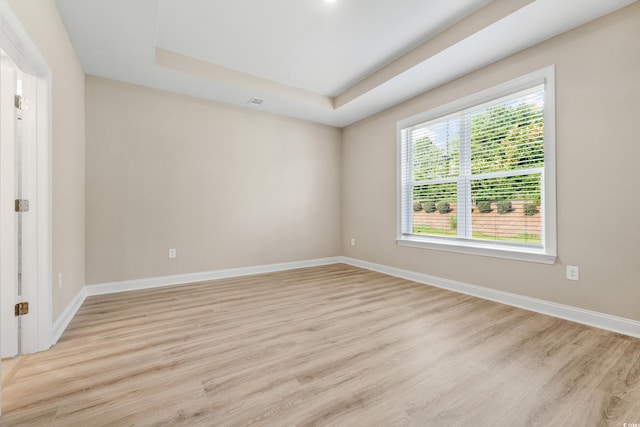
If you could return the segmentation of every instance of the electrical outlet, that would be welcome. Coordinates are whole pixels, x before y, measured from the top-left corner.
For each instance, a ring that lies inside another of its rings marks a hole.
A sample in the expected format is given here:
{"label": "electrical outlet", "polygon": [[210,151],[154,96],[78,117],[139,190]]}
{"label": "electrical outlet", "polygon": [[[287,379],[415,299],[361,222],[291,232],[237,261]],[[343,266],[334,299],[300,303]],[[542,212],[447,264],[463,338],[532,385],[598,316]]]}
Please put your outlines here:
{"label": "electrical outlet", "polygon": [[59,289],[62,288],[63,284],[63,274],[64,273],[60,272],[58,274],[58,285]]}
{"label": "electrical outlet", "polygon": [[177,252],[175,248],[171,248],[170,250],[169,248],[168,255],[169,259],[172,259],[177,258]]}
{"label": "electrical outlet", "polygon": [[350,241],[351,245],[351,246],[355,246],[356,244],[356,239],[352,237]]}
{"label": "electrical outlet", "polygon": [[567,265],[566,268],[566,278],[569,280],[578,281],[579,279],[579,268],[580,267]]}

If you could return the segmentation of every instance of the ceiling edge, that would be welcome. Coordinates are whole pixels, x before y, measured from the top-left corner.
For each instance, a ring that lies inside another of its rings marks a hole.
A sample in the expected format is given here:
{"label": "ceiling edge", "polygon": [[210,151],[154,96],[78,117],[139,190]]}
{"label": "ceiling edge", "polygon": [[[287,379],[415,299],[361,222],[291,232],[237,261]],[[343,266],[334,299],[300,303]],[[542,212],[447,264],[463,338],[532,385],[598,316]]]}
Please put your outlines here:
{"label": "ceiling edge", "polygon": [[412,50],[335,97],[335,108],[339,108],[405,72],[415,66],[423,62],[500,20],[535,1],[536,0],[493,0],[487,5],[449,27]]}
{"label": "ceiling edge", "polygon": [[255,91],[257,95],[268,100],[269,96],[287,99],[310,106],[334,110],[334,98],[262,78],[176,53],[171,51],[155,47],[155,64],[158,66],[225,83],[236,87],[249,88]]}

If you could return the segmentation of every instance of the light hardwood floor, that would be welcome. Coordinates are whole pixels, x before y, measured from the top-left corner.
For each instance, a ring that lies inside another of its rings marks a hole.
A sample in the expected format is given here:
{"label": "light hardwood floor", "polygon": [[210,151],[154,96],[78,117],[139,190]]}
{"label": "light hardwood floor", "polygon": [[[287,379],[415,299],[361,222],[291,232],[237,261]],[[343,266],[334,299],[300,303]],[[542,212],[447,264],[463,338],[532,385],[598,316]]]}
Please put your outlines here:
{"label": "light hardwood floor", "polygon": [[55,426],[149,425],[204,426],[251,425],[286,426],[328,425],[341,426],[576,426],[607,425],[623,427],[624,423],[640,423],[640,340],[586,326],[348,266],[337,265],[88,298],[56,346],[48,352],[22,357],[19,368],[4,387],[2,425]]}

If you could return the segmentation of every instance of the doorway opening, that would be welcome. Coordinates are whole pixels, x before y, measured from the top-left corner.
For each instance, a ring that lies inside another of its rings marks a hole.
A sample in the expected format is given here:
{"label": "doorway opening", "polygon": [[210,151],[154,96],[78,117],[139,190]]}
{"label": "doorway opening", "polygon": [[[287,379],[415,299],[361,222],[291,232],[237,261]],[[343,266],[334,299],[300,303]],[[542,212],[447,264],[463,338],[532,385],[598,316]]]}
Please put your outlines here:
{"label": "doorway opening", "polygon": [[[50,141],[51,115],[51,71],[45,60],[18,19],[5,1],[0,0],[0,352],[3,358],[38,352],[48,349],[52,343],[51,208],[51,145]],[[4,369],[0,362],[0,373]],[[11,368],[20,362],[13,362]]]}
{"label": "doorway opening", "polygon": [[[33,273],[31,240],[26,235],[33,232],[33,217],[29,211],[30,202],[29,198],[33,191],[33,184],[30,172],[34,148],[34,114],[29,109],[29,100],[34,91],[34,77],[30,70],[21,69],[4,50],[0,49],[0,204],[2,211],[0,215],[1,256],[0,285],[2,308],[0,346],[3,359],[15,357],[23,353],[22,344],[26,330],[23,326],[24,315],[18,315],[19,305],[29,301],[23,301],[32,286]],[[21,311],[26,311],[26,305]]]}

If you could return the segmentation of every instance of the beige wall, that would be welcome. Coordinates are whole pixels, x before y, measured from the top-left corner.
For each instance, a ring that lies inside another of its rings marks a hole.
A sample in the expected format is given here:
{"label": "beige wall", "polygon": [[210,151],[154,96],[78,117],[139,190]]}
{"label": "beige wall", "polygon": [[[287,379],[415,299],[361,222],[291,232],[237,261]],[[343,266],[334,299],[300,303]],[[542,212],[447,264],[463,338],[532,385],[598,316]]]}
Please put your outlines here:
{"label": "beige wall", "polygon": [[[359,259],[619,316],[640,320],[640,221],[640,200],[637,179],[630,172],[638,169],[640,150],[638,131],[640,88],[640,4],[636,3],[620,11],[529,49],[400,105],[392,109],[344,129],[343,142],[343,255]],[[556,64],[558,262],[553,266],[397,246],[396,243],[396,121],[547,66]],[[566,264],[580,266],[580,282],[572,282],[565,279]],[[350,237],[356,237],[357,247],[348,245]]]}
{"label": "beige wall", "polygon": [[[640,234],[637,218],[640,206],[636,181],[629,174],[640,157],[636,134],[640,80],[636,74],[640,66],[640,4],[634,4],[618,12],[532,48],[340,131],[336,129],[91,77],[85,79],[52,0],[8,0],[52,68],[53,220],[53,314],[55,319],[85,284],[97,283],[343,255],[639,320]],[[396,121],[551,64],[556,64],[557,88],[558,264],[551,266],[395,246],[396,199]],[[563,268],[568,264],[580,266],[581,282],[565,281]],[[87,167],[85,204],[85,98],[87,131]],[[167,248],[178,248],[177,260],[167,260]],[[58,271],[64,274],[64,288],[56,287]],[[618,203],[623,209],[607,210],[609,202]],[[350,236],[358,239],[355,248],[348,244]],[[87,218],[85,253],[85,206]]]}
{"label": "beige wall", "polygon": [[[53,207],[52,280],[53,317],[55,320],[85,285],[85,225],[84,221],[85,189],[84,163],[85,153],[84,92],[84,74],[54,4],[53,0],[8,0],[9,4],[46,60],[52,71],[52,203]],[[58,288],[58,272],[63,272],[63,288]]]}
{"label": "beige wall", "polygon": [[[328,257],[340,255],[341,211],[341,130],[325,126],[120,83],[87,75],[86,84],[87,165],[87,264],[87,284],[92,284]],[[167,254],[169,248],[176,248],[178,257],[170,261]]]}

